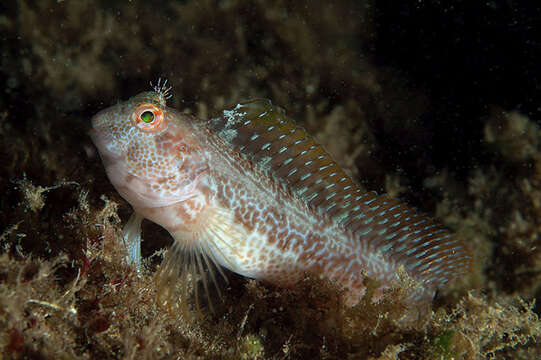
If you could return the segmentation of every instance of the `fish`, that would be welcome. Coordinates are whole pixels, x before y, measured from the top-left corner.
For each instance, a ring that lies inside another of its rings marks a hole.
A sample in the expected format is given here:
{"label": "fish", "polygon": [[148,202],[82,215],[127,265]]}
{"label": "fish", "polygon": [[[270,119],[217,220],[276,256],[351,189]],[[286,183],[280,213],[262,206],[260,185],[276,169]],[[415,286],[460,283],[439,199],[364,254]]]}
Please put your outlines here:
{"label": "fish", "polygon": [[92,118],[91,138],[97,148],[109,179],[113,186],[135,211],[123,230],[128,260],[140,266],[141,220],[147,219],[165,228],[175,240],[161,267],[183,274],[180,279],[200,279],[208,296],[210,282],[216,285],[220,277],[227,279],[223,268],[246,277],[283,287],[293,288],[308,275],[324,278],[343,289],[344,302],[351,307],[357,304],[367,293],[367,279],[374,280],[378,287],[371,295],[374,302],[381,300],[387,291],[403,284],[406,277],[416,283],[404,301],[414,309],[432,301],[437,289],[471,272],[472,255],[465,242],[432,219],[388,195],[365,190],[340,167],[330,154],[280,107],[265,99],[257,99],[239,103],[211,119],[200,119],[167,106],[171,88],[159,83],[154,88],[102,110]]}

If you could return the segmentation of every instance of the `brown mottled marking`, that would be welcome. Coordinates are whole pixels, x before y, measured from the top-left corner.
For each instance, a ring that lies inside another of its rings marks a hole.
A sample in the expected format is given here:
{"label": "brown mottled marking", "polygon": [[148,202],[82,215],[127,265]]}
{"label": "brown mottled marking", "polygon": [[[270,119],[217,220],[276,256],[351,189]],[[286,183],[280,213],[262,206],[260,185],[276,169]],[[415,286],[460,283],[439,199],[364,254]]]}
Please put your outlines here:
{"label": "brown mottled marking", "polygon": [[[92,137],[99,150],[112,183],[140,217],[148,218],[166,228],[175,238],[171,259],[166,261],[167,269],[177,268],[190,271],[194,278],[207,279],[203,267],[218,264],[246,276],[290,287],[306,273],[322,275],[343,286],[349,303],[354,304],[365,292],[364,277],[374,278],[379,293],[399,282],[402,272],[419,283],[418,290],[407,296],[412,309],[431,300],[437,288],[469,272],[472,261],[466,244],[428,217],[387,196],[363,191],[338,165],[323,147],[285,115],[282,109],[262,99],[240,104],[209,121],[198,120],[166,106],[167,90],[159,87],[155,91],[140,94],[128,101],[104,110],[94,117]],[[130,256],[138,262],[138,240],[129,237]],[[137,234],[138,229],[128,229],[127,234]]]}

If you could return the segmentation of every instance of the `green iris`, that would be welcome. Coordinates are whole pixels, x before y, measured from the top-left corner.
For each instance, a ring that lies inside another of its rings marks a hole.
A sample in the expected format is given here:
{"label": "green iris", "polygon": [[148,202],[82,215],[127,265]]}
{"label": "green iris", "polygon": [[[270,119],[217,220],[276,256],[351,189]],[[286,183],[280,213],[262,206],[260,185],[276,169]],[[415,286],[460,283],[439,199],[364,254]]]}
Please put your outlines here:
{"label": "green iris", "polygon": [[150,123],[154,120],[155,116],[154,116],[153,112],[149,111],[144,111],[140,116],[141,120],[146,123]]}

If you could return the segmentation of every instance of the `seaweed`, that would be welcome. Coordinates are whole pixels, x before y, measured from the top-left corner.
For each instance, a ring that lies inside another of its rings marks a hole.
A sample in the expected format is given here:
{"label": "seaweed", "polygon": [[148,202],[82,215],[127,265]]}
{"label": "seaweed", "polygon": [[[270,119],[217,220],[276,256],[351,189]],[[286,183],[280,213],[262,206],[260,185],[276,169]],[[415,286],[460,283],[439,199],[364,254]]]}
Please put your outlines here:
{"label": "seaweed", "polygon": [[[382,25],[374,2],[340,1],[170,1],[158,2],[32,1],[20,0],[0,5],[5,14],[0,14],[0,78],[3,84],[0,100],[0,352],[2,358],[126,358],[282,359],[313,358],[428,359],[535,358],[541,355],[539,309],[534,302],[540,293],[540,132],[536,117],[508,104],[487,104],[485,113],[472,112],[455,133],[446,133],[456,116],[433,109],[441,104],[430,89],[414,83],[408,74],[385,63],[373,50]],[[433,215],[467,241],[476,259],[471,275],[440,290],[425,321],[416,325],[400,321],[404,305],[393,291],[379,304],[363,301],[352,309],[345,306],[335,285],[309,276],[295,289],[281,289],[231,274],[215,312],[203,311],[201,318],[191,321],[159,302],[155,274],[171,239],[155,224],[144,224],[143,269],[139,274],[125,262],[120,232],[130,213],[129,205],[112,188],[88,135],[90,117],[105,106],[147,89],[161,75],[173,86],[172,106],[206,119],[227,106],[250,98],[269,97],[314,134],[347,170],[369,190],[386,191]],[[438,139],[463,136],[476,142],[475,147],[465,144],[457,161],[453,150],[441,151]]]}

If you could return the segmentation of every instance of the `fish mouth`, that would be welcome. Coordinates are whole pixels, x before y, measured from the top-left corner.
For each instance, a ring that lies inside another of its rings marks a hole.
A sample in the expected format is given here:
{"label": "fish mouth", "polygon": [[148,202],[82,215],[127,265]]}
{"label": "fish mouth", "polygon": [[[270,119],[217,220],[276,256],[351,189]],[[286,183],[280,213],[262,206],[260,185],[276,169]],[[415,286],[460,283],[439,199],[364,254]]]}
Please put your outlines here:
{"label": "fish mouth", "polygon": [[111,151],[109,146],[114,140],[111,134],[97,129],[93,128],[89,130],[88,134],[94,144],[98,150],[101,158],[104,163],[109,163],[117,161],[121,159],[121,155]]}

